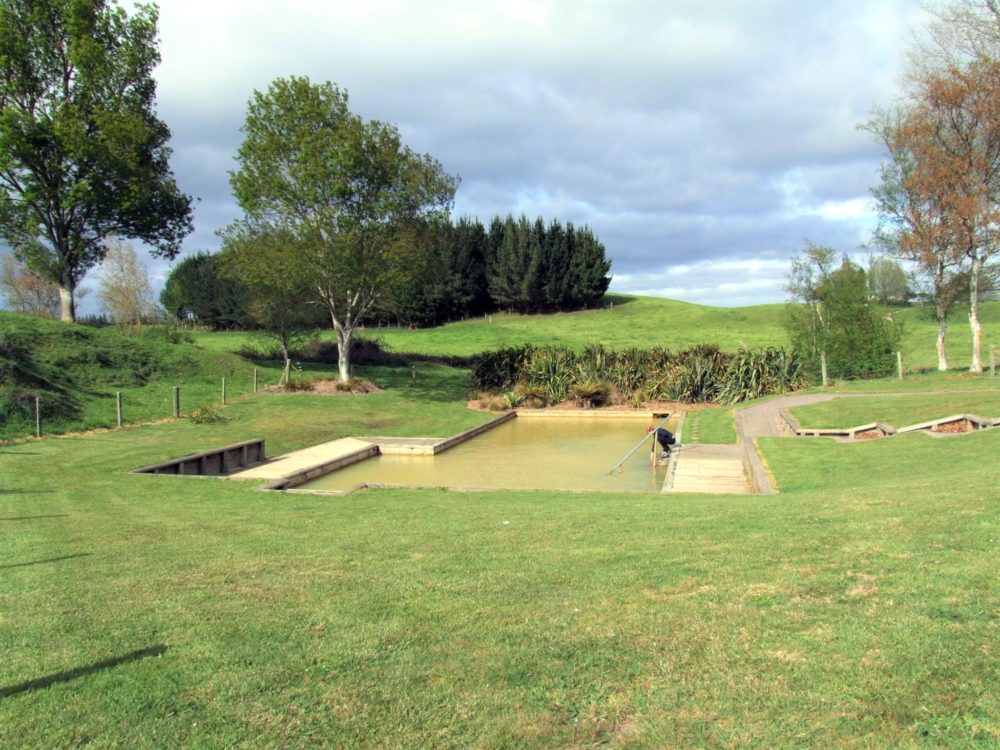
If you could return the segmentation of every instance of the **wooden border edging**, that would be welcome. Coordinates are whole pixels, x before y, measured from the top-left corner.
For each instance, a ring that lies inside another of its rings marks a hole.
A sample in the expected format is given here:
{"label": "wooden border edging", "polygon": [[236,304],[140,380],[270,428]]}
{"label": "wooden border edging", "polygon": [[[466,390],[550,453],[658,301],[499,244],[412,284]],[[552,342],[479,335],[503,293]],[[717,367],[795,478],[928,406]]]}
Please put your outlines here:
{"label": "wooden border edging", "polygon": [[134,469],[131,473],[146,473],[164,475],[203,476],[224,476],[235,470],[257,465],[265,460],[265,442],[262,437],[224,446]]}

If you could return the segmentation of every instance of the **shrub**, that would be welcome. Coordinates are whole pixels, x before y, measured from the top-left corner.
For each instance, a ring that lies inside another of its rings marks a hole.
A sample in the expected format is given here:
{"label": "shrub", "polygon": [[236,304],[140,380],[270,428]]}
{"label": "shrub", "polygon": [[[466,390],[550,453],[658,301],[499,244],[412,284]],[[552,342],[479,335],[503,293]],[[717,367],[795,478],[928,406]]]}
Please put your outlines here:
{"label": "shrub", "polygon": [[522,377],[525,364],[535,351],[534,347],[530,345],[526,345],[519,347],[506,347],[493,352],[485,352],[474,356],[471,361],[472,379],[473,388],[486,391],[499,392],[513,388]]}
{"label": "shrub", "polygon": [[780,348],[771,348],[755,351],[744,348],[734,355],[727,369],[718,399],[728,404],[732,404],[776,393],[780,393],[800,388],[808,383],[802,358],[794,352],[790,353]]}
{"label": "shrub", "polygon": [[281,389],[287,392],[305,392],[313,390],[314,384],[311,379],[299,379],[297,380],[289,379],[280,386]]}
{"label": "shrub", "polygon": [[567,349],[555,347],[546,347],[534,351],[528,360],[524,375],[524,382],[530,386],[539,386],[545,389],[547,401],[551,403],[558,403],[565,399],[568,391],[573,382],[576,359],[573,353]]}
{"label": "shrub", "polygon": [[216,408],[212,407],[200,407],[191,412],[189,417],[192,422],[199,424],[203,424],[222,423],[228,421],[226,417]]}
{"label": "shrub", "polygon": [[612,391],[610,384],[603,380],[589,379],[574,384],[569,390],[569,394],[582,408],[589,408],[601,406],[608,402]]}
{"label": "shrub", "polygon": [[[374,339],[355,337],[351,343],[351,365],[378,365],[399,366],[407,363],[406,358],[389,352],[384,342],[380,339]],[[330,364],[337,364],[339,360],[339,347],[336,341],[313,340],[300,347],[295,353],[295,357],[303,361]]]}
{"label": "shrub", "polygon": [[518,393],[521,399],[521,404],[530,408],[544,408],[547,404],[545,389],[539,386],[530,386],[520,382],[515,388],[515,392]]}

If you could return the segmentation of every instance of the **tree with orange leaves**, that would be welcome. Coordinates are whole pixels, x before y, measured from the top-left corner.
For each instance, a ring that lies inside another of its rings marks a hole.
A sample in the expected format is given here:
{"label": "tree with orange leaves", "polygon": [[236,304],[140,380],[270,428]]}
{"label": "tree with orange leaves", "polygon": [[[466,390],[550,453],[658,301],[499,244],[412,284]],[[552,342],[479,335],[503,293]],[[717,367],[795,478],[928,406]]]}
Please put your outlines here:
{"label": "tree with orange leaves", "polygon": [[946,348],[949,313],[958,295],[960,287],[959,270],[964,256],[954,243],[944,198],[939,183],[924,181],[917,169],[910,136],[915,128],[913,110],[903,110],[894,112],[882,112],[864,127],[882,141],[891,158],[881,166],[880,184],[872,190],[879,213],[879,223],[874,242],[903,259],[913,261],[927,282],[928,295],[938,327],[936,346],[939,371],[946,371],[949,366]]}
{"label": "tree with orange leaves", "polygon": [[979,316],[979,293],[984,265],[1000,251],[1000,61],[985,56],[928,70],[916,81],[910,103],[894,116],[884,114],[868,125],[888,148],[891,160],[883,169],[881,185],[874,191],[882,215],[894,234],[899,255],[913,259],[936,279],[935,301],[938,306],[939,337],[938,341],[939,369],[947,368],[942,342],[947,329],[946,297],[950,289],[949,270],[959,264],[969,275],[969,318],[973,344],[970,371],[982,373],[982,331]]}

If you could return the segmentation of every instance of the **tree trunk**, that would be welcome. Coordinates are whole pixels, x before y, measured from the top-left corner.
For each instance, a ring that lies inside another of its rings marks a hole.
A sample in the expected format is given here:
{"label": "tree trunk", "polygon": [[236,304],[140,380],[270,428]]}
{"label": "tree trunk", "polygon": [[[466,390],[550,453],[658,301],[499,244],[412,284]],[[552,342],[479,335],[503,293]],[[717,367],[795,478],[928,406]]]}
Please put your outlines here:
{"label": "tree trunk", "polygon": [[278,385],[286,385],[290,380],[290,376],[291,360],[289,348],[286,341],[282,340],[281,343],[281,349],[284,360],[284,366],[281,378]]}
{"label": "tree trunk", "polygon": [[938,330],[936,343],[938,360],[938,371],[946,371],[948,368],[948,362],[945,343],[948,327],[947,317],[938,316]]}
{"label": "tree trunk", "polygon": [[350,378],[350,347],[353,334],[353,326],[338,325],[336,329],[338,345],[338,363],[340,380],[346,383]]}
{"label": "tree trunk", "polygon": [[973,256],[970,283],[970,304],[969,319],[973,342],[970,372],[981,374],[983,370],[981,351],[982,339],[982,332],[978,306],[980,274],[983,262],[979,254]]}
{"label": "tree trunk", "polygon": [[59,284],[59,290],[62,322],[71,323],[75,323],[76,319],[74,291],[71,285],[67,284]]}

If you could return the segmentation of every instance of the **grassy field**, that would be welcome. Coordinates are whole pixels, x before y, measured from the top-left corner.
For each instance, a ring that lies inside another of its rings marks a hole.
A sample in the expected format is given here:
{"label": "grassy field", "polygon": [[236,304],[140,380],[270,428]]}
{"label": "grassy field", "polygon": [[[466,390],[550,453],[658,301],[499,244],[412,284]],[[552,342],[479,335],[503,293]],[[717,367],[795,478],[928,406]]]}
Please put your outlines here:
{"label": "grassy field", "polygon": [[[251,482],[129,474],[134,467],[243,439],[265,437],[269,456],[347,435],[447,436],[489,418],[465,408],[465,371],[423,362],[411,368],[371,368],[362,373],[387,389],[367,396],[251,394],[219,411],[220,421],[174,420],[120,430],[0,445],[0,747],[405,748],[698,747],[1000,747],[1000,587],[1000,494],[990,459],[1000,450],[1000,429],[940,441],[921,434],[847,445],[825,440],[762,439],[761,449],[782,492],[768,497],[526,492],[451,493],[439,490],[380,490],[333,497],[260,492]],[[956,372],[837,386],[843,392],[870,394],[841,400],[831,419],[884,410],[902,423],[939,406],[999,417],[997,380]],[[691,412],[686,425],[703,443],[732,440],[732,409]]]}
{"label": "grassy field", "polygon": [[346,434],[445,434],[484,419],[462,408],[462,383],[442,368],[365,398],[262,394],[226,408],[222,423],[174,422],[84,437],[34,441],[0,447],[0,653],[0,746],[25,747],[550,747],[861,746],[994,747],[1000,742],[997,560],[1000,512],[994,479],[982,471],[982,458],[1000,450],[1000,430],[942,442],[919,435],[845,447],[826,441],[765,441],[764,450],[783,492],[773,497],[626,496],[571,493],[372,491],[341,498],[262,493],[240,482],[127,474],[132,466],[263,434],[272,454]]}

